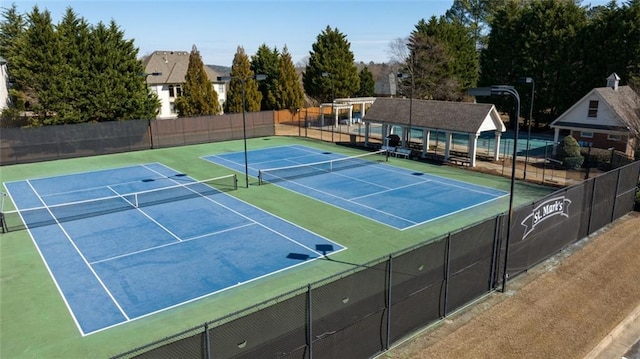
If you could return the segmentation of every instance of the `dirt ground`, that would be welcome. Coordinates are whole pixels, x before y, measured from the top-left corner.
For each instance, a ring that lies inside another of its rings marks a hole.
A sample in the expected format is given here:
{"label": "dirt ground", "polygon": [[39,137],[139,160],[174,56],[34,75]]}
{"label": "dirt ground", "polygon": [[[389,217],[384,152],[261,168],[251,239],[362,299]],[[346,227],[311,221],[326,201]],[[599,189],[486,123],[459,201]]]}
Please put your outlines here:
{"label": "dirt ground", "polygon": [[640,213],[634,212],[588,238],[579,242],[542,264],[508,282],[506,293],[496,292],[472,306],[446,319],[442,323],[407,341],[381,356],[385,358],[520,358],[583,358],[640,304]]}

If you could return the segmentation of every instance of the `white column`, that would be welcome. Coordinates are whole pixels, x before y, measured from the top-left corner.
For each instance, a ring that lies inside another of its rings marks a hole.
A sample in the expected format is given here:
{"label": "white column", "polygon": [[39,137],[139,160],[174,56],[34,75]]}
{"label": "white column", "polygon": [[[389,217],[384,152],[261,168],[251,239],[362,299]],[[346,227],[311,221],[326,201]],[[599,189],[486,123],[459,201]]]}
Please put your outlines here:
{"label": "white column", "polygon": [[450,156],[450,152],[452,141],[452,133],[450,132],[446,132],[445,130],[445,149],[444,160],[446,161],[448,160]]}
{"label": "white column", "polygon": [[475,168],[476,164],[477,146],[477,141],[479,136],[476,132],[476,134],[471,133],[469,134],[468,151],[470,162],[470,166]]}
{"label": "white column", "polygon": [[428,152],[429,148],[429,144],[430,132],[428,129],[424,129],[423,132],[423,136],[422,153],[422,157],[425,158]]}
{"label": "white column", "polygon": [[552,153],[555,157],[557,149],[557,145],[559,141],[559,134],[560,130],[559,128],[555,128],[554,131],[553,149]]}
{"label": "white column", "polygon": [[499,160],[500,156],[500,148],[501,132],[497,131],[495,131],[495,135],[494,154],[494,161],[495,161]]}
{"label": "white column", "polygon": [[350,125],[353,124],[353,105],[350,105],[349,108],[349,123]]}

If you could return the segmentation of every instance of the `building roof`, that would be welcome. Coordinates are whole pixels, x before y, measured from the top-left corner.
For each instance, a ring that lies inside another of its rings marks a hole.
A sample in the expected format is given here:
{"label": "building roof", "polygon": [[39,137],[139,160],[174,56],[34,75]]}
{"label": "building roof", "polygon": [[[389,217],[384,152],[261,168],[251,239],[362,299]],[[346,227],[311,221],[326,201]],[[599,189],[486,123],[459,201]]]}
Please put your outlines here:
{"label": "building roof", "polygon": [[632,132],[636,133],[639,126],[633,126],[634,123],[638,123],[640,120],[639,116],[640,96],[629,86],[620,86],[615,90],[609,87],[598,88],[594,89],[607,103],[611,108],[629,128]]}
{"label": "building roof", "polygon": [[[564,128],[588,129],[597,130],[621,132],[630,132],[638,136],[640,127],[640,96],[629,86],[618,86],[618,82],[620,78],[616,73],[612,73],[607,79],[607,86],[593,89],[562,114],[550,124],[551,127]],[[601,123],[587,123],[573,119],[571,115],[574,110],[587,102],[588,98],[593,100],[594,96],[598,98],[610,109],[613,114],[612,118],[608,118],[607,124]]]}
{"label": "building roof", "polygon": [[479,133],[483,131],[496,130],[504,133],[506,129],[494,105],[477,103],[410,99],[400,98],[377,98],[367,111],[364,117],[364,121],[401,125],[409,125],[409,114],[411,101],[411,127],[416,128],[422,128],[435,129],[460,133]]}
{"label": "building roof", "polygon": [[[185,82],[185,77],[187,72],[190,52],[180,51],[155,51],[151,54],[143,59],[143,64],[145,68],[145,73],[149,74],[156,73],[161,73],[161,75],[155,76],[147,76],[147,82],[152,85],[157,84],[180,84]],[[216,71],[205,65],[204,68],[211,82],[218,82],[216,77],[220,76]]]}

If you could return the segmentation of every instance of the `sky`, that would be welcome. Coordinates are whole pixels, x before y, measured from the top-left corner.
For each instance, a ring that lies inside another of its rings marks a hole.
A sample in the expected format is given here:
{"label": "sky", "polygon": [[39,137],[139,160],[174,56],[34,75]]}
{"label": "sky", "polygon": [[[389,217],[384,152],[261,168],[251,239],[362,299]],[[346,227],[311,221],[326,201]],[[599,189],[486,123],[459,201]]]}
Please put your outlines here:
{"label": "sky", "polygon": [[[114,21],[124,33],[125,39],[131,39],[139,50],[138,56],[142,57],[156,51],[191,51],[193,44],[197,47],[205,64],[212,65],[230,66],[239,45],[251,57],[262,44],[280,51],[286,46],[295,65],[305,60],[321,32],[328,26],[341,32],[350,44],[356,62],[375,63],[389,62],[392,57],[390,46],[395,40],[408,37],[421,19],[429,20],[433,16],[440,17],[453,5],[453,0],[254,0],[187,0],[112,0],[108,1],[84,0],[45,0],[37,1],[15,0],[0,0],[0,7],[7,8],[15,3],[20,13],[29,13],[36,4],[42,10],[47,9],[51,14],[54,24],[58,23],[68,7],[92,25]],[[592,5],[607,2],[603,0],[591,0]]]}

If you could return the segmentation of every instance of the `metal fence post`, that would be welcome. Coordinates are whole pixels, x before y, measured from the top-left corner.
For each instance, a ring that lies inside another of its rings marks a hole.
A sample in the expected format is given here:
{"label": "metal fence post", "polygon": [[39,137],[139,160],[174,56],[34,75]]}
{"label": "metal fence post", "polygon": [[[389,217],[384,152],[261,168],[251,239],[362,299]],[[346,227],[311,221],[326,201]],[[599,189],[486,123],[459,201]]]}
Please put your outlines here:
{"label": "metal fence post", "polygon": [[451,234],[450,231],[447,237],[446,247],[445,252],[446,250],[445,265],[445,283],[444,292],[443,309],[443,313],[442,317],[446,317],[447,315],[448,291],[449,287],[450,269],[450,261],[451,239]]}
{"label": "metal fence post", "polygon": [[311,359],[313,358],[312,349],[313,334],[312,333],[312,305],[311,284],[308,284],[307,291],[307,344],[308,358]]}
{"label": "metal fence post", "polygon": [[389,350],[390,346],[391,318],[391,304],[392,296],[391,298],[392,278],[392,272],[393,265],[392,261],[392,257],[390,254],[388,261],[388,266],[387,281],[388,285],[387,290],[387,322],[386,345],[386,350]]}
{"label": "metal fence post", "polygon": [[208,323],[205,323],[204,325],[205,345],[205,357],[208,359],[212,358],[211,357],[210,352],[210,344],[208,330],[209,330],[208,325]]}

